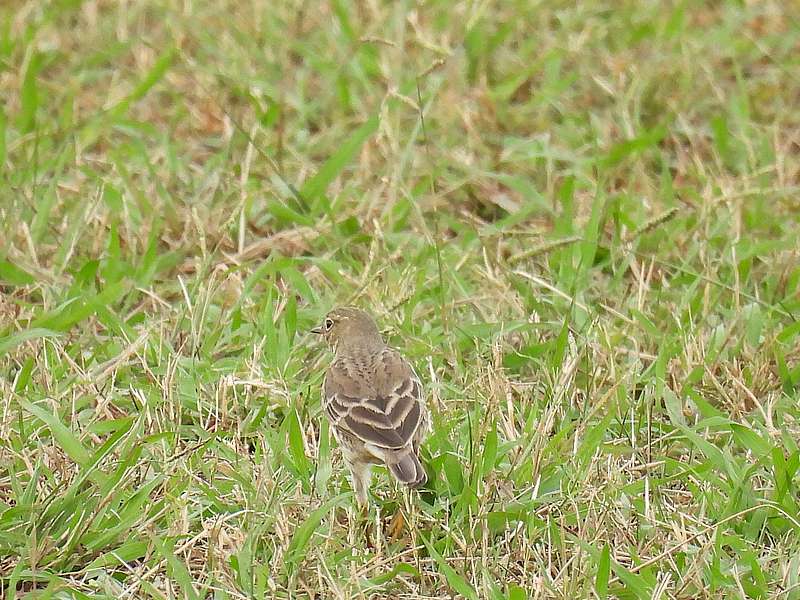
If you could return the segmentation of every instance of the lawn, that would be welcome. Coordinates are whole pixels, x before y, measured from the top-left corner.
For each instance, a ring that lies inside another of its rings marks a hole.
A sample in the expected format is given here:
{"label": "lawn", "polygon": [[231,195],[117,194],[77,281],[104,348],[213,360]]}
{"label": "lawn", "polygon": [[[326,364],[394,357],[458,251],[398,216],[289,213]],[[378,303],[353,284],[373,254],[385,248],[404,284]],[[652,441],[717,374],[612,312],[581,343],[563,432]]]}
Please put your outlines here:
{"label": "lawn", "polygon": [[[791,1],[447,1],[9,0],[0,7],[0,581],[3,598],[453,598],[508,600],[543,598],[800,598],[800,18]],[[310,331],[336,305],[358,305],[374,314],[388,340],[412,362],[424,383],[434,426],[421,452],[431,480],[419,493],[401,489],[378,468],[369,514],[360,514],[320,402],[320,384],[331,353]],[[398,513],[405,527],[389,530]]]}

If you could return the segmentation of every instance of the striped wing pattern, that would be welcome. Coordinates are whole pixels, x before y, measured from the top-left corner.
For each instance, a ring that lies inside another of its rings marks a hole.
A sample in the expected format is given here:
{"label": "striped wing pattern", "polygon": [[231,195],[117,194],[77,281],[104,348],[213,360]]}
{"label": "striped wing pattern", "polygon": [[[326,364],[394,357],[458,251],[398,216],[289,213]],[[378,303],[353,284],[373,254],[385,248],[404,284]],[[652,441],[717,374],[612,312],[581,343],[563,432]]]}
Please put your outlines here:
{"label": "striped wing pattern", "polygon": [[[334,426],[353,435],[365,443],[387,450],[401,449],[412,443],[423,421],[424,416],[421,401],[421,384],[411,368],[403,361],[400,377],[390,378],[385,385],[370,389],[366,387],[347,385],[350,378],[345,370],[334,363],[326,378],[325,387],[325,409]],[[387,388],[388,392],[381,393],[380,387]]]}

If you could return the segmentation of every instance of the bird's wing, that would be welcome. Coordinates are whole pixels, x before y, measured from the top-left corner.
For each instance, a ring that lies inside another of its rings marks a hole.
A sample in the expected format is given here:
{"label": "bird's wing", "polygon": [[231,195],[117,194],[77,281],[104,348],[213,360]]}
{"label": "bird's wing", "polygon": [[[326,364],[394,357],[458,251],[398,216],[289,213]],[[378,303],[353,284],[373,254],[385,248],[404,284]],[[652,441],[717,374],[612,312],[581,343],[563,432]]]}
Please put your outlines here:
{"label": "bird's wing", "polygon": [[387,348],[376,360],[373,385],[366,385],[350,375],[345,366],[338,361],[334,362],[327,374],[324,386],[325,408],[334,426],[344,429],[366,443],[385,449],[396,449],[405,447],[412,441],[422,421],[423,409],[421,402],[422,386],[410,366],[399,354]]}

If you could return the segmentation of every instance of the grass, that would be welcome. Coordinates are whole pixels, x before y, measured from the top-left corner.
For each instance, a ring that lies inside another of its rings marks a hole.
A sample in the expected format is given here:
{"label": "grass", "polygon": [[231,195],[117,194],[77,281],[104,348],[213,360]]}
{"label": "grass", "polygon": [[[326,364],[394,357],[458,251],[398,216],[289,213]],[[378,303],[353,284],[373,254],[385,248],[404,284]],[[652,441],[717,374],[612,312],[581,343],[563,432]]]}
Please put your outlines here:
{"label": "grass", "polygon": [[[0,574],[4,598],[680,598],[800,598],[800,112],[800,28],[788,2],[354,2],[134,2],[17,0],[3,4],[0,34]],[[373,544],[366,548],[344,468],[320,408],[319,386],[328,354],[308,332],[334,304],[368,307],[425,380],[435,426],[422,451],[432,480],[419,495],[404,494],[380,470],[374,485]],[[384,535],[388,518],[402,509],[410,525],[397,540]]]}

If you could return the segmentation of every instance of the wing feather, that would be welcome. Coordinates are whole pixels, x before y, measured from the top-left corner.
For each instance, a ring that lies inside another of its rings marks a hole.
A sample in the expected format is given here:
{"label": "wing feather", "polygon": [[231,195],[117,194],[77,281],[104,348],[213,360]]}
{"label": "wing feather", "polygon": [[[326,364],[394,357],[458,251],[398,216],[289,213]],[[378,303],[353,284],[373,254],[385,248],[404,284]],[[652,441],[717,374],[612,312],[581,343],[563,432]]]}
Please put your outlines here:
{"label": "wing feather", "polygon": [[[412,443],[415,435],[423,420],[424,413],[421,401],[421,385],[410,366],[396,352],[386,349],[392,355],[380,357],[379,365],[383,366],[386,373],[381,373],[383,380],[372,386],[360,384],[348,373],[346,365],[334,362],[327,375],[324,386],[326,412],[334,425],[355,436],[363,442],[385,449],[400,449]],[[388,388],[388,393],[380,394],[381,388]],[[388,360],[391,369],[385,369]]]}

